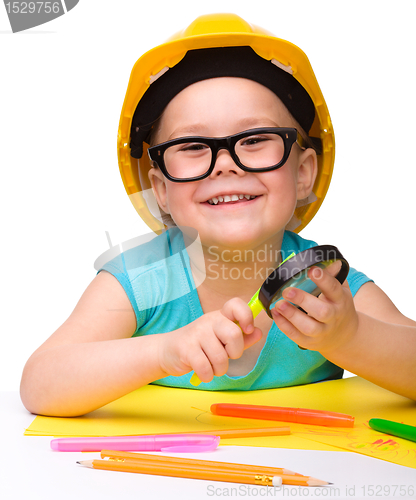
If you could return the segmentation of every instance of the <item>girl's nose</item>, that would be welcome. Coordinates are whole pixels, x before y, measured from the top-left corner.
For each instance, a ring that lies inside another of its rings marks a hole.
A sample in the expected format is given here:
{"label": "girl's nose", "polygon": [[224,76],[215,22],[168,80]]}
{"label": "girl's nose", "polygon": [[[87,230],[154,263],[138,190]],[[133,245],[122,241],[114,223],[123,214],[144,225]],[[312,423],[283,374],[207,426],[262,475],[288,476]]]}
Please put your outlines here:
{"label": "girl's nose", "polygon": [[218,150],[214,168],[210,176],[212,178],[218,177],[220,175],[225,175],[229,174],[242,176],[246,174],[246,172],[239,168],[239,167],[234,161],[230,154],[230,152],[225,149]]}

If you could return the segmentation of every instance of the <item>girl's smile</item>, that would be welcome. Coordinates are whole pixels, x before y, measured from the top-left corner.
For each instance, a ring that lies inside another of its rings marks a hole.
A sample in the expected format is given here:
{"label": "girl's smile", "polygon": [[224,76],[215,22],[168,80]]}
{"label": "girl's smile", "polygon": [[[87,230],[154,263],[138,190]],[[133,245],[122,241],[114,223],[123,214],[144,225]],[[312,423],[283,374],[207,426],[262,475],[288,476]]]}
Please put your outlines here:
{"label": "girl's smile", "polygon": [[233,194],[231,195],[219,195],[214,197],[210,199],[206,202],[209,206],[214,207],[217,209],[233,209],[232,207],[236,208],[236,205],[245,207],[250,204],[260,196],[250,195],[238,194]]}
{"label": "girl's smile", "polygon": [[216,206],[218,205],[229,204],[242,203],[253,200],[259,196],[254,195],[242,194],[237,195],[236,193],[231,195],[216,195],[207,201],[208,204]]}

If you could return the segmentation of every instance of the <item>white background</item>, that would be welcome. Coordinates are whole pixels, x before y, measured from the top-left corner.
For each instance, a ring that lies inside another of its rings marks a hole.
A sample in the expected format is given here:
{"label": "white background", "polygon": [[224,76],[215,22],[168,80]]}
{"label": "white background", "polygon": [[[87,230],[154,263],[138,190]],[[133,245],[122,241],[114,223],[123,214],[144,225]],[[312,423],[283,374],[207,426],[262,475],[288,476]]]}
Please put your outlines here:
{"label": "white background", "polygon": [[413,0],[375,1],[263,0],[259,3],[231,0],[189,1],[83,0],[67,14],[47,24],[12,35],[4,6],[0,5],[0,139],[1,239],[0,390],[17,390],[26,358],[66,320],[85,288],[95,275],[94,260],[108,248],[105,230],[110,232],[113,244],[149,231],[128,200],[118,171],[116,141],[119,118],[131,68],[139,56],[194,20],[198,15],[216,12],[235,12],[248,21],[300,46],[310,59],[329,108],[336,135],[336,163],[331,187],[321,210],[301,235],[321,243],[337,245],[353,267],[363,271],[385,290],[403,313],[416,320],[413,281],[416,276],[414,252],[414,188],[416,163],[414,149],[416,102],[414,94],[415,4]]}

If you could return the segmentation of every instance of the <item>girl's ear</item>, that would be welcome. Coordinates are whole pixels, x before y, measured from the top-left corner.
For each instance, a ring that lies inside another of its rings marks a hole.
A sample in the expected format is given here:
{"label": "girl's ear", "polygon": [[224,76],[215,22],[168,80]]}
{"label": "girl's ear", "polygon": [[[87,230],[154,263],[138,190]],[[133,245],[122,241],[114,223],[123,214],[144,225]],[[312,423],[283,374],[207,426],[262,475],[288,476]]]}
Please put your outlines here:
{"label": "girl's ear", "polygon": [[148,173],[149,178],[152,188],[154,194],[156,198],[158,204],[161,209],[166,213],[170,213],[167,202],[167,197],[166,182],[165,178],[159,169],[160,168],[151,168]]}
{"label": "girl's ear", "polygon": [[315,150],[310,147],[302,152],[299,156],[297,188],[297,199],[300,200],[307,198],[311,194],[315,181],[318,171],[318,165],[317,156]]}

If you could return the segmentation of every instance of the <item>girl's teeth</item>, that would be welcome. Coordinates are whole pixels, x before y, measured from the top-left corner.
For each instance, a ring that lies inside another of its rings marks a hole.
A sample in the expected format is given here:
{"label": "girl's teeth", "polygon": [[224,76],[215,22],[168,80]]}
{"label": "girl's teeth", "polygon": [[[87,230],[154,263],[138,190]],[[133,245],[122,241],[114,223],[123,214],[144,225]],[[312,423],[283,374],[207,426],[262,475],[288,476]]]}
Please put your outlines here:
{"label": "girl's teeth", "polygon": [[238,195],[229,195],[214,197],[212,199],[208,200],[208,203],[212,205],[212,204],[216,205],[220,202],[226,202],[242,200],[244,197],[248,200],[256,198],[256,196],[252,195],[245,195],[242,194]]}

